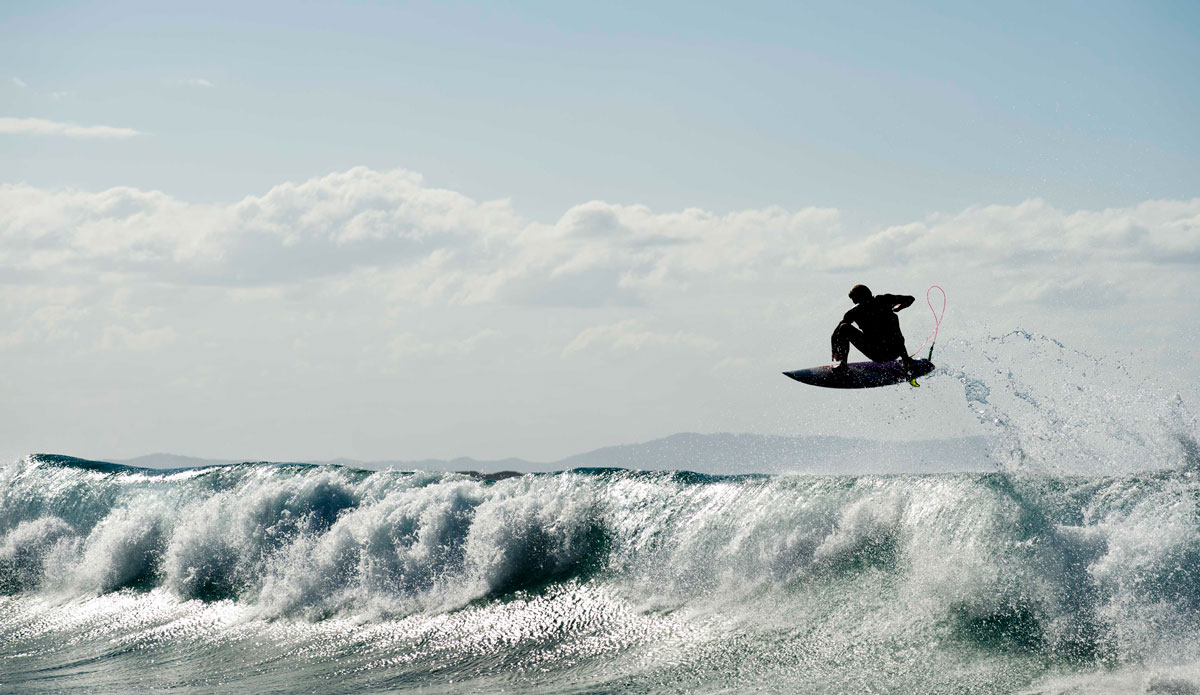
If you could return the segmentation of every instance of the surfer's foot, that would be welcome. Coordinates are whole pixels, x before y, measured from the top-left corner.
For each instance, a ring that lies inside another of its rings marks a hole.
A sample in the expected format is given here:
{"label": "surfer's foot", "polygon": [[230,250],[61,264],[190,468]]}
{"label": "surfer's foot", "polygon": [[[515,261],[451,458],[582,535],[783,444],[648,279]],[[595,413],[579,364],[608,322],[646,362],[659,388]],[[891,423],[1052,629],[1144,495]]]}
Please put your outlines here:
{"label": "surfer's foot", "polygon": [[833,370],[836,372],[840,372],[848,370],[848,363],[844,361],[833,366]]}

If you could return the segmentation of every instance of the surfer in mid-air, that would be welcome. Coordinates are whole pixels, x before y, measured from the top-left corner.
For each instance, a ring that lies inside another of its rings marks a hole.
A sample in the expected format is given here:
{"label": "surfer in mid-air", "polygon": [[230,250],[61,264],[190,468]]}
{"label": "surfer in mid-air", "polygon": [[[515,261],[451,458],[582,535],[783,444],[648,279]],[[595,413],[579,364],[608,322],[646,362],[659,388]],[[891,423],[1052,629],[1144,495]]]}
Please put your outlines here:
{"label": "surfer in mid-air", "polygon": [[[894,385],[907,382],[916,388],[916,378],[933,372],[936,366],[932,363],[933,343],[926,359],[914,360],[909,355],[896,313],[914,304],[913,296],[883,294],[876,296],[865,285],[857,285],[848,293],[855,306],[846,313],[831,337],[834,365],[783,372],[788,377],[804,384],[832,389],[859,389]],[[857,348],[871,361],[851,364],[847,362],[850,344]],[[926,342],[935,341],[942,317],[939,313],[935,318],[935,328]],[[945,305],[943,292],[943,314]]]}
{"label": "surfer in mid-air", "polygon": [[832,356],[836,364],[834,370],[846,370],[849,350],[851,343],[871,361],[882,362],[900,359],[909,371],[913,362],[907,351],[896,313],[914,304],[914,296],[885,294],[873,295],[870,289],[860,284],[853,287],[848,296],[856,304],[844,316],[831,336]]}

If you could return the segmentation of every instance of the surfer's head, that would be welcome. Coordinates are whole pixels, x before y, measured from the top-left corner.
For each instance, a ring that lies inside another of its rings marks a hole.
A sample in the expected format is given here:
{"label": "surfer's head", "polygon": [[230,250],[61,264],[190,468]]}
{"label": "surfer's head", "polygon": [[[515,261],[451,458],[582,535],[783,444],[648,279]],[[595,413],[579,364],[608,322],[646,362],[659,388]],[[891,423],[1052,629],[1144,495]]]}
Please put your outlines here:
{"label": "surfer's head", "polygon": [[854,286],[850,291],[848,297],[857,305],[870,300],[873,296],[871,290],[865,285],[860,284]]}

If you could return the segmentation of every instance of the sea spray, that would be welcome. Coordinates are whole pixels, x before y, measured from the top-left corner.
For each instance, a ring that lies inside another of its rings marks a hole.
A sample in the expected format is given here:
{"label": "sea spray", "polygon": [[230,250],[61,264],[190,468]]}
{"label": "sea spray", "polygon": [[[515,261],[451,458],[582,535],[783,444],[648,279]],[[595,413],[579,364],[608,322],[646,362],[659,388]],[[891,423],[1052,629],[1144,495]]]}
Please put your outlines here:
{"label": "sea spray", "polygon": [[[1180,391],[1146,381],[1124,362],[1112,357],[1099,358],[1066,346],[1051,337],[1016,331],[972,342],[950,341],[940,362],[941,373],[963,383],[965,403],[992,438],[995,462],[1006,470],[1050,474],[1080,473],[1088,475],[1177,468],[1197,459],[1197,421]],[[1194,385],[1186,385],[1194,397]]]}

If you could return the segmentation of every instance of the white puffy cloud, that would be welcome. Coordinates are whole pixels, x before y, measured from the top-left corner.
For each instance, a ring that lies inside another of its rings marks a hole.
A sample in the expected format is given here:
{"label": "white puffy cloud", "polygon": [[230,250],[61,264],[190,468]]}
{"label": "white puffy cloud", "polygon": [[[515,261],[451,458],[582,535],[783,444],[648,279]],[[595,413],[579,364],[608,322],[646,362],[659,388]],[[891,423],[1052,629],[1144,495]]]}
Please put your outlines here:
{"label": "white puffy cloud", "polygon": [[574,306],[640,303],[645,291],[688,288],[702,275],[742,281],[811,262],[814,244],[828,243],[838,229],[837,211],[816,208],[793,213],[776,208],[718,216],[697,209],[658,215],[644,207],[591,202],[572,208],[554,225],[522,219],[506,201],[476,202],[456,192],[426,187],[420,176],[404,171],[378,172],[359,168],[298,184],[282,184],[261,195],[223,206],[187,204],[160,193],[119,187],[98,193],[47,191],[23,185],[0,186],[0,236],[7,250],[2,264],[11,272],[52,270],[70,275],[120,272],[161,281],[245,286],[306,281],[357,272],[390,283],[397,300],[459,303],[500,302]]}
{"label": "white puffy cloud", "polygon": [[1127,291],[1115,282],[1101,277],[1078,276],[1068,279],[1052,278],[1035,280],[1013,287],[999,298],[1000,304],[1019,303],[1044,304],[1082,309],[1098,309],[1115,305],[1126,301],[1128,295]]}
{"label": "white puffy cloud", "polygon": [[178,85],[183,86],[206,88],[214,88],[215,84],[208,79],[197,77],[174,80],[174,83]]}
{"label": "white puffy cloud", "polygon": [[589,327],[578,334],[561,352],[564,357],[584,350],[600,348],[617,352],[634,352],[647,348],[667,348],[682,347],[699,350],[714,350],[719,344],[711,338],[680,330],[669,333],[646,329],[638,319],[629,320]]}
{"label": "white puffy cloud", "polygon": [[1015,267],[1035,265],[1060,266],[1065,263],[1106,261],[1172,263],[1200,263],[1200,198],[1183,201],[1148,201],[1132,207],[1090,211],[1064,212],[1036,198],[1010,207],[997,205],[970,208],[954,214],[936,214],[918,222],[889,227],[863,239],[834,248],[827,258],[831,265],[841,264],[848,268],[863,268],[889,261],[915,261],[928,258],[976,266],[989,265]]}
{"label": "white puffy cloud", "polygon": [[[0,348],[13,419],[22,423],[26,447],[68,431],[132,455],[159,448],[238,457],[274,431],[293,448],[273,456],[397,456],[526,453],[531,442],[560,456],[580,449],[687,429],[702,418],[711,429],[755,429],[771,386],[779,387],[788,423],[796,418],[796,395],[777,372],[828,360],[828,334],[849,304],[844,292],[860,281],[879,291],[916,294],[935,281],[947,289],[951,304],[941,336],[965,337],[973,320],[1007,330],[1021,325],[1095,352],[1124,347],[1169,370],[1192,364],[1200,256],[1200,200],[1158,201],[1098,211],[1065,211],[1039,200],[936,214],[875,230],[850,229],[839,210],[769,208],[720,214],[698,209],[669,212],[600,201],[582,202],[551,222],[528,219],[504,200],[484,201],[428,185],[417,173],[354,168],[223,204],[196,204],[159,192],[120,187],[103,191],[47,190],[20,184],[0,185]],[[900,317],[913,349],[933,327],[928,310],[918,304]],[[845,418],[816,404],[802,416],[835,430]],[[597,412],[605,416],[620,432],[597,429]],[[921,436],[942,436],[933,419]],[[474,448],[437,449],[471,439]]]}
{"label": "white puffy cloud", "polygon": [[135,331],[122,326],[109,326],[105,330],[101,345],[104,349],[126,349],[138,352],[144,352],[158,349],[174,341],[177,337],[176,331],[169,327]]}
{"label": "white puffy cloud", "polygon": [[[76,326],[105,321],[91,332],[93,343],[142,351],[169,345],[182,334],[164,332],[175,296],[219,296],[231,306],[290,305],[300,296],[315,307],[353,300],[382,317],[408,309],[485,306],[524,307],[533,313],[593,307],[599,317],[566,328],[548,349],[561,357],[595,349],[632,354],[649,347],[677,350],[715,350],[745,333],[746,311],[759,312],[758,323],[809,325],[823,332],[850,282],[872,283],[878,291],[917,293],[926,283],[941,282],[976,314],[1024,321],[1059,311],[1077,315],[1127,304],[1136,313],[1148,303],[1179,307],[1195,293],[1200,251],[1200,200],[1146,202],[1129,208],[1066,212],[1039,200],[938,214],[864,234],[844,229],[839,211],[827,208],[750,210],[718,215],[697,208],[659,214],[644,206],[592,201],[573,207],[551,224],[523,218],[504,200],[480,202],[454,191],[429,187],[418,174],[401,170],[381,172],[361,167],[299,183],[280,184],[264,194],[221,205],[188,203],[159,192],[120,187],[98,192],[50,191],[24,185],[0,185],[0,299],[15,315],[3,333],[3,345],[64,337]],[[438,328],[398,325],[387,342],[392,358],[465,351],[504,326],[481,326],[449,338]],[[118,295],[135,291],[155,308],[135,317]]]}
{"label": "white puffy cloud", "polygon": [[476,352],[489,342],[501,336],[500,332],[492,329],[483,329],[467,337],[438,340],[425,340],[409,332],[401,333],[388,342],[393,358],[401,360],[416,356],[465,356]]}
{"label": "white puffy cloud", "polygon": [[229,205],[194,205],[157,192],[118,187],[102,192],[48,191],[24,185],[0,186],[0,266],[13,275],[28,271],[86,275],[115,272],[161,281],[242,287],[302,282],[354,273],[389,286],[394,299],[424,302],[472,303],[489,302],[569,306],[642,305],[652,293],[690,291],[700,284],[743,285],[785,279],[796,273],[859,271],[902,264],[952,264],[956,269],[993,267],[1008,272],[1037,266],[1055,272],[1064,288],[1080,281],[1064,271],[1071,266],[1111,262],[1173,265],[1200,263],[1200,201],[1150,201],[1130,208],[1065,212],[1036,199],[1016,205],[970,208],[857,236],[844,230],[837,210],[816,207],[794,212],[773,208],[718,215],[698,209],[659,214],[643,206],[590,202],[573,207],[552,225],[524,219],[505,201],[478,202],[454,191],[427,187],[420,176],[403,170],[380,172],[358,168],[297,184],[287,183]]}
{"label": "white puffy cloud", "polygon": [[[1139,295],[1166,297],[1194,293],[1200,250],[1200,200],[1150,201],[1127,208],[1066,212],[1037,199],[1014,205],[973,207],[863,234],[844,229],[839,211],[827,208],[746,210],[720,216],[697,208],[659,214],[644,206],[592,201],[573,207],[551,224],[523,218],[504,200],[479,202],[456,192],[427,186],[420,175],[402,170],[380,172],[361,167],[299,183],[283,183],[262,194],[224,205],[192,204],[159,192],[120,187],[98,192],[50,191],[24,185],[0,185],[0,278],[11,285],[151,285],[159,287],[211,287],[250,292],[257,288],[320,286],[329,294],[361,292],[399,306],[501,305],[535,307],[606,307],[628,311],[675,304],[703,313],[705,301],[738,307],[774,302],[804,286],[853,279],[910,283],[909,277],[960,285],[982,306],[1042,304],[1075,311],[1100,309]],[[600,339],[579,334],[564,355]],[[626,334],[613,345],[637,343]]]}
{"label": "white puffy cloud", "polygon": [[101,125],[91,126],[81,126],[76,124],[59,122],[38,118],[26,118],[0,117],[0,134],[17,135],[58,135],[77,138],[123,139],[140,135],[140,132],[134,129]]}

